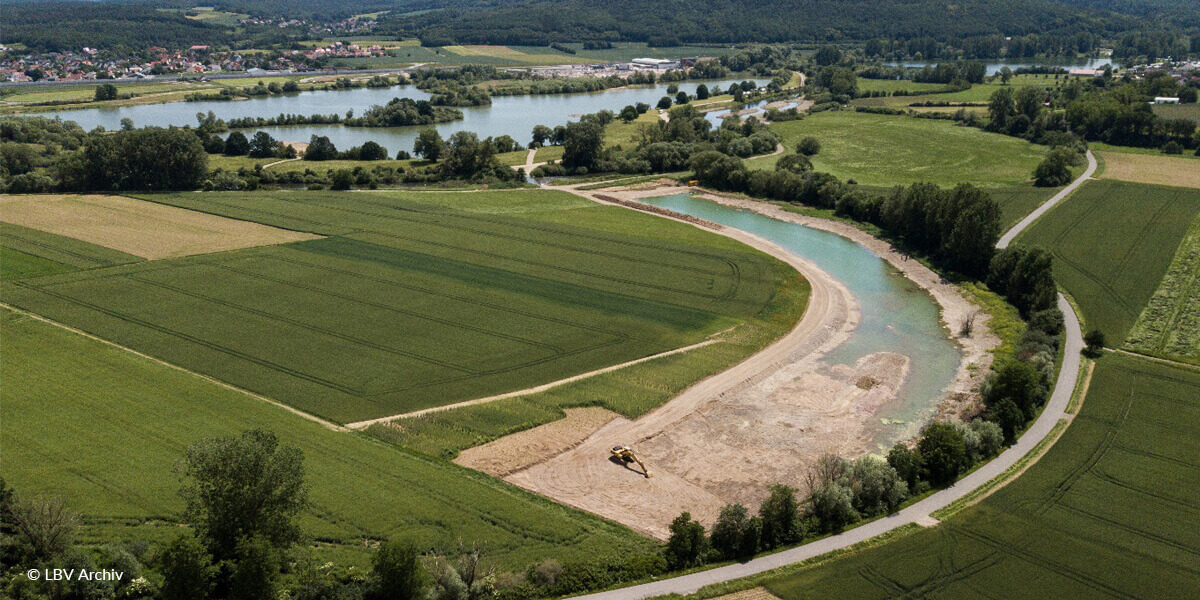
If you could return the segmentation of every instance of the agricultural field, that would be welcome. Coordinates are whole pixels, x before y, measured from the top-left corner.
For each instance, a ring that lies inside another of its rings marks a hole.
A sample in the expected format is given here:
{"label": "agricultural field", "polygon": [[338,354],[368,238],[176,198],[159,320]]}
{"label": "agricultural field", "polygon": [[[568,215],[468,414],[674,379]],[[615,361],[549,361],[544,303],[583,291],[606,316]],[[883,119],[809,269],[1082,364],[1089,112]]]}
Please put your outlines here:
{"label": "agricultural field", "polygon": [[1200,539],[1193,533],[1200,528],[1200,470],[1193,444],[1200,434],[1200,372],[1129,356],[1109,355],[1099,361],[1081,411],[1049,452],[1012,483],[935,527],[767,582],[765,588],[785,600],[816,598],[878,600],[893,598],[1058,598],[1169,599],[1193,597],[1200,572]]}
{"label": "agricultural field", "polygon": [[1101,151],[1098,156],[1104,161],[1105,167],[1099,178],[1170,186],[1200,188],[1200,160],[1158,154],[1144,154]]}
{"label": "agricultural field", "polygon": [[365,420],[521,389],[687,345],[756,317],[771,302],[786,266],[723,237],[620,208],[599,206],[562,192],[522,190],[470,193],[406,192],[354,193],[318,192],[192,193],[146,196],[156,203],[328,237],[306,241],[11,281],[0,288],[0,299],[166,361],[252,391],[338,423]]}
{"label": "agricultural field", "polygon": [[140,257],[75,239],[7,223],[0,223],[0,281],[14,280],[143,261]]}
{"label": "agricultural field", "polygon": [[[927,95],[901,96],[856,99],[851,103],[857,106],[881,106],[893,108],[904,108],[912,104],[928,102],[977,103],[986,104],[997,90],[1007,87],[1013,89],[1024,86],[1036,86],[1049,88],[1060,87],[1072,78],[1066,75],[1017,75],[1007,84],[1003,84],[997,79],[981,84],[976,84],[966,90],[944,93],[937,93],[931,90]],[[888,91],[900,90],[921,91],[919,86],[930,85],[901,80],[895,82]],[[859,78],[858,83],[859,89],[871,90],[874,83],[868,83],[863,88],[864,82],[875,81]],[[943,87],[939,84],[931,84]]]}
{"label": "agricultural field", "polygon": [[1055,256],[1055,277],[1059,284],[1069,290],[1081,307],[1089,327],[1097,327],[1105,333],[1111,346],[1119,346],[1159,285],[1186,232],[1200,210],[1200,190],[1101,180],[1086,183],[1018,238],[1017,243],[1041,246],[1050,250]]}
{"label": "agricultural field", "polygon": [[914,93],[924,93],[928,94],[941,93],[946,90],[946,85],[937,83],[924,83],[907,80],[872,79],[859,77],[857,81],[857,89],[861,92],[885,92],[890,94],[899,91]]}
{"label": "agricultural field", "polygon": [[[852,179],[863,185],[888,186],[924,181],[946,186],[967,182],[983,187],[1006,187],[1026,184],[1047,149],[1020,139],[961,126],[948,121],[842,111],[824,111],[801,120],[775,123],[770,128],[782,137],[784,144],[791,152],[802,137],[813,136],[821,142],[821,152],[812,158],[815,170],[831,173],[843,180]],[[772,169],[778,156],[746,160],[750,168]]]}
{"label": "agricultural field", "polygon": [[234,436],[253,428],[269,430],[304,452],[311,507],[299,519],[319,560],[364,567],[371,557],[368,542],[401,537],[439,554],[456,552],[464,540],[481,544],[491,565],[520,571],[533,562],[551,557],[565,561],[648,550],[653,543],[622,527],[551,502],[450,463],[409,453],[358,434],[339,432],[213,382],[16,313],[0,309],[6,356],[0,367],[6,390],[0,412],[5,428],[5,480],[23,494],[49,494],[68,498],[70,509],[84,514],[79,543],[97,546],[135,540],[164,542],[178,535],[183,503],[177,494],[180,483],[174,468],[187,444],[217,436]]}
{"label": "agricultural field", "polygon": [[1195,121],[1200,122],[1200,104],[1196,103],[1189,104],[1169,105],[1154,105],[1152,108],[1153,112],[1160,117],[1171,119],[1189,119]]}
{"label": "agricultural field", "polygon": [[1178,249],[1159,287],[1155,292],[1131,331],[1124,347],[1132,351],[1200,364],[1200,216],[1194,222]]}
{"label": "agricultural field", "polygon": [[1062,188],[1041,188],[1029,185],[987,189],[987,191],[1000,207],[1002,229],[1006,230],[1014,225],[1059,191]]}

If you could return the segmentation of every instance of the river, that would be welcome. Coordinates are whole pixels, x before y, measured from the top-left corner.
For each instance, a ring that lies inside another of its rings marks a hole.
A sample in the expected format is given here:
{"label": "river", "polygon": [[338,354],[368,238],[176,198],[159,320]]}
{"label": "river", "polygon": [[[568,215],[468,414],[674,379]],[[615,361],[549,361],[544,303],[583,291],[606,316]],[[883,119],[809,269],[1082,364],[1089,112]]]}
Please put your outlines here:
{"label": "river", "polygon": [[[196,114],[212,111],[220,118],[255,117],[272,117],[282,114],[343,114],[352,109],[357,116],[372,106],[385,103],[395,97],[406,97],[418,100],[429,98],[429,94],[410,86],[303,92],[237,101],[184,102],[62,111],[54,114],[62,119],[75,121],[88,130],[101,126],[110,129],[118,129],[123,118],[131,118],[137,127],[148,126],[193,125],[197,123]],[[649,86],[634,86],[589,93],[511,96],[496,96],[490,106],[462,108],[464,119],[434,126],[444,137],[458,131],[473,131],[481,137],[510,135],[523,145],[529,141],[533,126],[540,124],[551,126],[563,125],[581,115],[606,110],[618,111],[625,106],[641,102],[654,106],[665,94],[669,83]],[[374,139],[393,154],[398,150],[411,150],[417,133],[422,127],[372,128],[345,127],[340,125],[259,127],[250,131],[262,130],[281,140],[308,141],[312,135],[328,136],[340,150]],[[700,84],[727,90],[730,85],[743,79],[678,83],[680,90],[693,95]],[[760,86],[769,83],[770,79],[750,79]]]}
{"label": "river", "polygon": [[860,305],[862,319],[850,338],[825,357],[830,364],[853,364],[857,359],[874,352],[894,352],[908,356],[911,362],[909,375],[895,400],[882,408],[870,430],[879,451],[884,451],[896,442],[915,436],[922,425],[934,416],[947,388],[953,383],[962,357],[959,347],[950,340],[940,318],[940,308],[929,294],[878,256],[860,245],[833,233],[781,221],[752,212],[738,210],[686,194],[640,199],[640,201],[702,218],[763,237],[811,261],[846,286]]}

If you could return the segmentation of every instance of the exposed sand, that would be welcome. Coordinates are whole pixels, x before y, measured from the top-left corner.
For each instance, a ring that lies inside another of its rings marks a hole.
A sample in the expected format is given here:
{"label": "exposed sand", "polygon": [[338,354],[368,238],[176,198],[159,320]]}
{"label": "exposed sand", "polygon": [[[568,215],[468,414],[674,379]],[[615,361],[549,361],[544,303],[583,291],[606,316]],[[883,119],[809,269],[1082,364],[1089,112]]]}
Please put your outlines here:
{"label": "exposed sand", "polygon": [[530,467],[573,447],[615,419],[625,419],[618,414],[602,407],[585,407],[564,409],[566,416],[562,419],[504,437],[487,444],[464,450],[453,462],[500,477],[507,475],[514,471]]}
{"label": "exposed sand", "polygon": [[[549,459],[541,455],[527,467],[505,460],[498,445],[471,455],[471,462],[488,462],[492,472],[509,472],[504,479],[556,500],[610,518],[656,538],[666,538],[669,521],[685,510],[704,523],[711,524],[724,504],[735,501],[754,507],[765,496],[768,485],[779,481],[802,487],[806,470],[820,454],[832,451],[851,458],[871,450],[866,427],[880,407],[893,399],[908,374],[908,358],[891,352],[868,355],[852,366],[826,364],[821,358],[845,339],[858,322],[857,306],[846,288],[807,261],[751,234],[721,227],[718,231],[778,257],[797,268],[812,283],[813,293],[805,315],[794,330],[759,353],[727,371],[705,379],[666,404],[636,420],[614,419],[577,443],[556,439],[552,445],[570,447]],[[837,233],[867,246],[930,292],[943,308],[943,320],[952,332],[977,309],[953,287],[917,261],[907,261],[889,245],[851,227],[782,211],[773,205],[705,194],[720,202]],[[943,413],[960,413],[962,402],[973,403],[974,391],[990,363],[989,350],[1000,342],[983,323],[976,323],[974,337],[960,341],[965,355]],[[638,198],[697,190],[647,185],[636,189],[606,190],[598,194],[576,190],[570,191],[597,200],[613,199],[627,206]],[[647,480],[637,471],[608,460],[608,449],[615,444],[632,444],[654,476]]]}
{"label": "exposed sand", "polygon": [[1171,186],[1200,188],[1200,160],[1192,158],[1176,157],[1164,155],[1151,155],[1120,152],[1096,152],[1105,161],[1105,168],[1099,178]]}
{"label": "exposed sand", "polygon": [[320,238],[318,236],[120,196],[94,195],[0,195],[0,221],[11,223],[89,242],[148,259],[169,258]]}

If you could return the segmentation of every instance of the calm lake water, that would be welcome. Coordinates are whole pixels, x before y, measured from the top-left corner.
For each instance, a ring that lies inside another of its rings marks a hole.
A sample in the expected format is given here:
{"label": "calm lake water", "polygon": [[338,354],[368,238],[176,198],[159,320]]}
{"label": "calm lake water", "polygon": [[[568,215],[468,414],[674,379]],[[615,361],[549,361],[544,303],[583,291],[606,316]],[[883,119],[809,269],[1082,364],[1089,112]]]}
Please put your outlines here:
{"label": "calm lake water", "polygon": [[959,347],[949,339],[940,321],[939,307],[929,294],[869,250],[836,234],[774,219],[753,212],[737,210],[685,194],[643,199],[641,201],[699,217],[761,236],[811,261],[847,287],[861,306],[861,322],[849,339],[825,358],[832,364],[850,364],[870,353],[885,351],[903,354],[911,359],[909,376],[895,401],[883,407],[873,426],[874,440],[883,451],[898,441],[912,437],[933,416],[946,388],[953,383],[961,357]]}
{"label": "calm lake water", "polygon": [[[118,130],[122,118],[131,118],[137,127],[148,126],[193,125],[197,123],[196,114],[212,111],[222,119],[242,117],[272,117],[281,114],[344,114],[351,109],[358,116],[373,105],[384,104],[395,97],[407,97],[415,100],[428,99],[430,95],[410,85],[379,89],[358,89],[304,92],[239,101],[186,102],[110,108],[80,109],[55,113],[60,119],[77,121],[87,131],[99,126]],[[481,137],[509,135],[522,144],[528,144],[533,126],[540,124],[550,126],[563,125],[581,115],[606,110],[618,111],[626,105],[643,102],[653,106],[666,94],[667,83],[651,86],[639,86],[592,93],[495,97],[491,106],[463,108],[464,119],[434,126],[444,137],[458,131],[473,131]],[[411,151],[417,132],[423,127],[373,128],[354,128],[337,125],[268,127],[246,131],[264,130],[280,140],[308,141],[312,135],[328,136],[340,150],[374,139],[393,154],[402,149]],[[700,83],[727,90],[731,84],[744,79],[678,83],[680,90],[693,94]],[[769,83],[770,79],[752,79],[760,86]]]}
{"label": "calm lake water", "polygon": [[[1111,64],[1115,67],[1119,67],[1119,61],[1109,58],[1069,59],[1058,58],[1054,59],[1035,60],[1023,59],[1007,61],[991,61],[986,63],[986,75],[995,75],[1005,66],[1015,70],[1021,67],[1046,66],[1055,66],[1069,69],[1074,68],[1099,69],[1106,64]],[[927,66],[935,66],[940,62],[947,61],[889,61],[882,63],[889,66],[903,66],[909,68],[919,68]]]}

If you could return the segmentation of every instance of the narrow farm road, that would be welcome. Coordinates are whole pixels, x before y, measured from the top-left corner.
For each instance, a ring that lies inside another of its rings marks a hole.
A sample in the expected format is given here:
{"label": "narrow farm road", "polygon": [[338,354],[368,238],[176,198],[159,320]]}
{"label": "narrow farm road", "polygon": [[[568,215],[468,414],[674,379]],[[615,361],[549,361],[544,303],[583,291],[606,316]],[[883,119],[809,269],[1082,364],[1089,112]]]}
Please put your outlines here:
{"label": "narrow farm road", "polygon": [[1078,318],[1064,296],[1059,294],[1058,305],[1065,317],[1066,341],[1063,362],[1052,396],[1038,418],[1012,447],[947,489],[938,492],[896,513],[836,535],[774,554],[735,564],[664,580],[577,597],[577,600],[637,600],[667,594],[691,594],[706,586],[746,577],[809,559],[865,541],[904,525],[914,523],[926,526],[937,523],[931,514],[964,497],[1013,466],[1049,435],[1059,420],[1067,416],[1066,410],[1077,381],[1083,341]]}
{"label": "narrow farm road", "polygon": [[1088,150],[1086,154],[1088,165],[1083,173],[1066,187],[1041,205],[1008,231],[1004,233],[997,244],[997,248],[1006,249],[1016,237],[1056,204],[1074,191],[1094,174],[1098,166],[1096,159],[1092,151]]}

